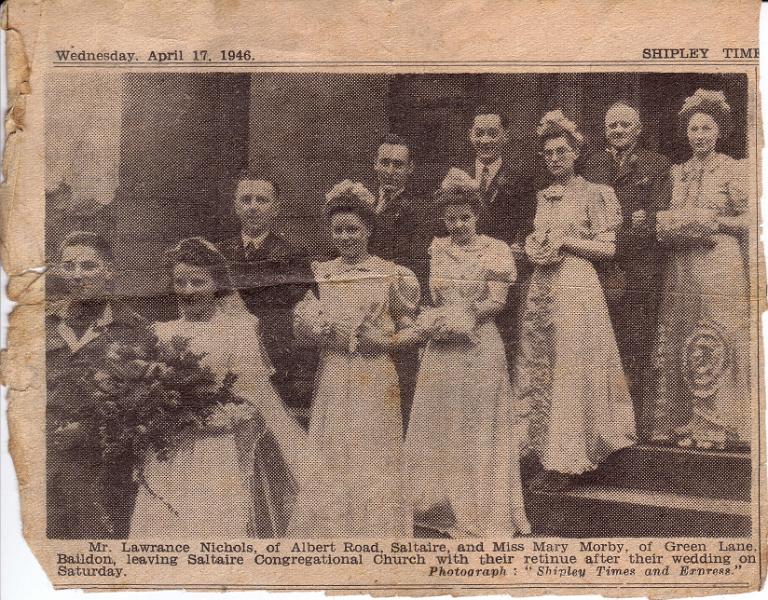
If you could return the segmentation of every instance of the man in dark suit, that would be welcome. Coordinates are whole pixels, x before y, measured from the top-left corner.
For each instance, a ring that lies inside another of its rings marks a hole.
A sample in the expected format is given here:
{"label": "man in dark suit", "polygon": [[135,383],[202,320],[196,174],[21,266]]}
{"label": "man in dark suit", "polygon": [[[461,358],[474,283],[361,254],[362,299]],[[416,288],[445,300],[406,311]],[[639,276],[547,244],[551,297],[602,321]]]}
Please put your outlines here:
{"label": "man in dark suit", "polygon": [[[609,108],[604,119],[608,149],[593,154],[583,165],[583,176],[592,182],[605,184],[614,188],[622,209],[623,223],[617,234],[617,247],[614,263],[624,275],[623,289],[609,289],[606,294],[614,300],[609,303],[609,309],[616,334],[617,342],[629,383],[639,429],[642,412],[643,379],[648,371],[656,330],[664,256],[657,242],[655,232],[656,212],[668,208],[671,199],[670,164],[664,156],[643,148],[639,144],[642,128],[639,112],[629,102],[619,101]],[[612,272],[610,264],[602,273]]]}
{"label": "man in dark suit", "polygon": [[369,249],[370,253],[409,268],[417,275],[422,286],[422,292],[426,292],[425,286],[428,267],[427,248],[431,239],[425,223],[425,216],[432,206],[426,206],[422,199],[415,196],[408,186],[414,167],[411,151],[407,141],[395,134],[389,134],[384,138],[377,151],[373,166],[377,178],[378,190],[374,194],[377,200],[375,207],[376,219],[375,228],[369,240]]}
{"label": "man in dark suit", "polygon": [[[431,241],[431,229],[425,216],[430,207],[413,194],[408,185],[414,166],[411,150],[406,140],[396,134],[388,134],[377,149],[373,167],[377,177],[378,191],[374,195],[378,198],[375,206],[376,220],[369,242],[370,253],[408,268],[419,278],[423,300],[428,302],[428,246]],[[393,356],[400,384],[401,404],[404,424],[407,425],[414,394],[418,367],[418,349],[401,349]]]}
{"label": "man in dark suit", "polygon": [[517,318],[518,308],[532,268],[523,251],[526,236],[532,231],[536,205],[533,168],[524,148],[509,148],[509,117],[500,110],[480,105],[474,112],[468,135],[469,140],[474,152],[474,159],[470,164],[459,167],[478,182],[482,199],[477,228],[478,232],[505,241],[512,249],[515,255],[518,274],[517,282],[509,290],[507,306],[496,318],[507,352],[510,368],[515,357],[519,323]]}
{"label": "man in dark suit", "polygon": [[481,106],[476,109],[468,136],[475,155],[474,161],[463,169],[478,182],[483,201],[478,221],[478,231],[506,242],[511,246],[523,247],[527,234],[531,232],[535,210],[535,195],[532,169],[525,165],[529,162],[523,155],[524,149],[509,147],[509,121],[507,115],[498,110]]}
{"label": "man in dark suit", "polygon": [[47,390],[46,428],[47,450],[46,472],[47,512],[47,533],[49,538],[72,539],[123,538],[128,535],[136,488],[128,464],[124,470],[111,464],[107,470],[99,443],[83,424],[83,420],[93,409],[94,395],[87,382],[91,380],[93,366],[102,362],[111,346],[117,344],[148,346],[152,338],[145,321],[126,305],[114,298],[111,290],[113,255],[108,243],[96,233],[79,231],[68,234],[60,247],[58,263],[51,269],[51,283],[60,285],[62,297],[46,299],[46,368]]}
{"label": "man in dark suit", "polygon": [[297,352],[292,346],[293,338],[292,328],[293,308],[314,285],[314,279],[306,252],[272,231],[280,209],[280,190],[276,183],[262,179],[243,179],[237,185],[234,201],[235,212],[241,223],[241,230],[239,234],[220,243],[219,247],[229,264],[233,280],[248,310],[260,319],[261,334],[267,354],[275,369],[273,380],[276,389],[286,404],[293,406],[307,406],[311,398],[312,384],[316,357],[307,348]]}

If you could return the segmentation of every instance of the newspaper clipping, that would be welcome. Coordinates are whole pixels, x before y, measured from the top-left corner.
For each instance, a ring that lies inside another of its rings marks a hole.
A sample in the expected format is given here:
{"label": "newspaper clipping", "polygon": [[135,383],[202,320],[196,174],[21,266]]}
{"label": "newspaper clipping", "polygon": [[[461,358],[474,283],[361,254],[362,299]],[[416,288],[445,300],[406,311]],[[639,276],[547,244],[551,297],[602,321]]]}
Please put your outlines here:
{"label": "newspaper clipping", "polygon": [[11,0],[4,8],[10,92],[2,204],[2,257],[15,303],[2,377],[9,390],[11,449],[19,480],[25,538],[55,587],[96,590],[185,589],[320,590],[378,595],[591,593],[618,596],[680,597],[757,591],[766,572],[761,503],[765,482],[759,319],[764,294],[762,250],[758,241],[760,124],[757,74],[759,2],[601,0],[500,2],[380,0],[226,1]]}

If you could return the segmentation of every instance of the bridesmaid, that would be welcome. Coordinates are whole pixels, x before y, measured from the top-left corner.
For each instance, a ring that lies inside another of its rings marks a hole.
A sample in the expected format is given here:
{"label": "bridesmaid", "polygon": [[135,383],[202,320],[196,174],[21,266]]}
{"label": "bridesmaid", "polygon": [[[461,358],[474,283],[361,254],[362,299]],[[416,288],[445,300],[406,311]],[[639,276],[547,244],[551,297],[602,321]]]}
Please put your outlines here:
{"label": "bridesmaid", "polygon": [[309,446],[305,461],[308,473],[304,487],[300,490],[289,532],[289,537],[411,537],[413,533],[412,511],[407,486],[402,436],[403,430],[397,374],[389,351],[415,340],[411,321],[421,294],[417,280],[410,270],[369,254],[368,243],[374,225],[373,196],[361,185],[346,180],[329,192],[325,209],[332,241],[340,256],[334,260],[312,264],[319,291],[319,299],[310,292],[295,308],[296,339],[319,345],[320,358],[309,430]]}
{"label": "bridesmaid", "polygon": [[746,248],[749,230],[749,197],[746,173],[737,160],[716,151],[717,142],[727,134],[731,110],[722,91],[700,90],[685,101],[679,116],[693,153],[691,160],[672,168],[673,193],[670,211],[660,214],[657,224],[659,238],[672,247],[670,264],[666,273],[660,319],[657,358],[657,386],[647,404],[650,408],[645,420],[652,440],[705,449],[748,446],[751,438],[749,349],[750,297]]}
{"label": "bridesmaid", "polygon": [[612,188],[591,183],[574,174],[574,164],[583,140],[575,125],[558,110],[545,114],[537,131],[547,169],[555,180],[555,184],[539,192],[533,232],[526,241],[526,253],[535,266],[523,311],[516,383],[522,410],[529,410],[529,445],[544,469],[531,483],[531,489],[541,491],[563,489],[571,484],[575,476],[595,469],[610,453],[635,443],[635,423],[633,410],[603,292],[591,260],[609,260],[615,252],[615,232],[621,222],[620,207]]}
{"label": "bridesmaid", "polygon": [[418,524],[457,537],[509,537],[530,531],[523,504],[512,390],[504,346],[493,318],[505,307],[509,287],[516,279],[515,261],[509,246],[502,241],[476,233],[480,198],[478,191],[457,183],[436,193],[437,205],[450,236],[433,239],[430,251],[430,289],[435,308],[426,311],[419,317],[419,328],[428,341],[419,373],[406,445]]}

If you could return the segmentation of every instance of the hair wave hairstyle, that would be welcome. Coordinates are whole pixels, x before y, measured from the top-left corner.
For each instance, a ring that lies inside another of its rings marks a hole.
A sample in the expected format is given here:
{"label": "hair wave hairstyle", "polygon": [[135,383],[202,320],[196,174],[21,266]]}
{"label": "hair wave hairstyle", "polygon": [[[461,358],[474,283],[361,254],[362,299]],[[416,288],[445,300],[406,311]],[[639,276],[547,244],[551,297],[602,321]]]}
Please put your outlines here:
{"label": "hair wave hairstyle", "polygon": [[227,260],[212,243],[201,237],[192,237],[183,239],[165,253],[165,264],[170,273],[176,265],[181,263],[205,269],[211,276],[216,286],[215,296],[219,297],[227,295],[234,291],[234,285],[227,264]]}

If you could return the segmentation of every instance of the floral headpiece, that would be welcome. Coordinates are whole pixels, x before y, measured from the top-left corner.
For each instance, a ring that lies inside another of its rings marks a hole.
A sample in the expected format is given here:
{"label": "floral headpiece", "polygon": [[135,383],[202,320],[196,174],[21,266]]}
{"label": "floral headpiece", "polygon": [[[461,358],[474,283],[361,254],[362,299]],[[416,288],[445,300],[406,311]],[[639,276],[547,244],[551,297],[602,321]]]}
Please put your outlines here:
{"label": "floral headpiece", "polygon": [[217,247],[210,241],[200,236],[193,236],[180,240],[174,247],[169,250],[169,252],[178,252],[191,246],[197,246],[201,247],[215,255],[221,255],[221,254]]}
{"label": "floral headpiece", "polygon": [[457,168],[451,168],[441,184],[441,187],[434,193],[434,200],[438,208],[442,209],[443,207],[451,205],[469,205],[477,209],[481,202],[480,191],[480,182],[470,176],[467,172]]}
{"label": "floral headpiece", "polygon": [[335,212],[352,212],[362,219],[371,232],[375,226],[376,216],[375,210],[376,199],[373,195],[362,183],[349,180],[344,180],[333,187],[325,196],[326,201],[324,209],[326,215],[329,219]]}
{"label": "floral headpiece", "polygon": [[731,108],[727,102],[726,97],[723,91],[715,90],[708,90],[700,88],[691,96],[685,100],[679,114],[684,115],[696,110],[701,109],[706,111],[714,109],[726,114],[731,113]]}
{"label": "floral headpiece", "polygon": [[577,125],[566,117],[561,109],[557,109],[546,113],[542,118],[537,129],[537,134],[539,138],[560,133],[566,134],[572,138],[577,144],[581,145],[584,141],[584,137],[579,131]]}
{"label": "floral headpiece", "polygon": [[352,196],[372,208],[376,205],[376,199],[370,191],[361,183],[352,181],[347,179],[336,184],[325,196],[326,206],[342,198]]}
{"label": "floral headpiece", "polygon": [[466,171],[455,167],[450,169],[448,173],[441,184],[441,189],[457,192],[477,191],[480,189],[480,185],[479,181],[471,177]]}

